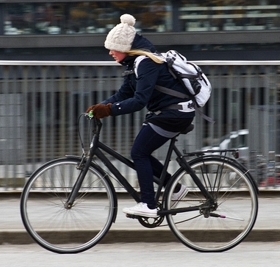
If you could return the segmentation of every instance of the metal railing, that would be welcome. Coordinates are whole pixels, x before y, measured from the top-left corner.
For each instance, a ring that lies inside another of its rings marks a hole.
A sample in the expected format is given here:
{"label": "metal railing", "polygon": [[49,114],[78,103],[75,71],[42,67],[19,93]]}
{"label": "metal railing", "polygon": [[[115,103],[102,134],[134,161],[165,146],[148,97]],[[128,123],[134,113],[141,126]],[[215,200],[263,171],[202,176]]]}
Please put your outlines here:
{"label": "metal railing", "polygon": [[[77,118],[79,114],[85,111],[88,106],[106,99],[121,85],[123,68],[115,62],[89,62],[79,61],[75,62],[61,61],[0,61],[0,187],[2,191],[21,190],[26,178],[41,164],[51,159],[60,157],[66,154],[81,154],[80,148],[77,136]],[[280,61],[195,61],[200,65],[212,84],[212,95],[208,104],[201,110],[216,121],[212,124],[204,120],[201,116],[197,115],[194,122],[195,130],[187,135],[179,135],[178,142],[179,147],[188,151],[198,150],[205,147],[214,147],[221,144],[231,147],[239,147],[242,159],[249,166],[260,185],[277,187],[278,183],[278,165],[280,150],[280,102]],[[140,128],[145,115],[146,109],[132,114],[103,119],[104,124],[102,140],[116,150],[129,157],[133,140]],[[166,146],[154,154],[162,160]],[[133,182],[137,187],[137,179],[132,173],[127,173]],[[123,173],[128,171],[123,167]]]}

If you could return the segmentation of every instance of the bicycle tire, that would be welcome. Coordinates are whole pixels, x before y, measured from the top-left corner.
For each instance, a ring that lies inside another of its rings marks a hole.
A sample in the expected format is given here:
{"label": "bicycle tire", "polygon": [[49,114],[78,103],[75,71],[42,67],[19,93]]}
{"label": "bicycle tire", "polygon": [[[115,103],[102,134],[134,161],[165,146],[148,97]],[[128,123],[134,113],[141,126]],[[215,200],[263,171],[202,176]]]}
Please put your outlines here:
{"label": "bicycle tire", "polygon": [[[213,156],[215,157],[199,157],[189,162],[191,167],[199,178],[208,191],[214,198],[217,206],[215,211],[203,210],[188,211],[180,213],[167,215],[167,221],[170,228],[176,237],[186,246],[196,251],[203,252],[222,252],[230,249],[242,242],[252,229],[255,223],[258,212],[258,201],[257,190],[251,175],[232,160]],[[193,180],[187,172],[181,167],[174,175],[166,191],[164,205],[167,210],[171,208],[172,195],[177,184],[180,183],[186,185],[189,191],[187,195],[179,202],[176,208],[192,207],[205,203],[205,197],[203,197],[199,188],[192,182]],[[226,184],[227,176],[231,176],[239,187],[234,187],[234,183]]]}
{"label": "bicycle tire", "polygon": [[92,162],[91,164],[72,208],[68,210],[64,205],[75,182],[80,172],[76,167],[80,163],[81,159],[77,157],[70,158],[66,157],[48,162],[42,166],[32,174],[25,185],[21,196],[20,205],[20,209],[22,221],[29,235],[40,245],[47,250],[58,253],[77,253],[82,252],[96,245],[107,233],[116,217],[117,211],[117,203],[116,194],[112,184],[106,173],[98,166]]}

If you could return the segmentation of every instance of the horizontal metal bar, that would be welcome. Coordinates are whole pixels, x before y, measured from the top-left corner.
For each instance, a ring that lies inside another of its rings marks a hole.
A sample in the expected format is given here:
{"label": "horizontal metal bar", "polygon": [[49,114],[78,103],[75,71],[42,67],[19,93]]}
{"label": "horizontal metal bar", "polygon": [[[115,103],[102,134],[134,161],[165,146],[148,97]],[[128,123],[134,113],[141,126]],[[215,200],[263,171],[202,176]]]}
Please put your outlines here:
{"label": "horizontal metal bar", "polygon": [[[1,60],[0,65],[5,66],[11,65],[12,66],[66,66],[121,66],[120,64],[114,61],[23,61],[5,60]],[[253,65],[257,66],[264,65],[280,65],[280,60],[266,61],[242,61],[238,60],[234,61],[233,60],[229,61],[228,60],[222,61],[205,61],[201,60],[203,61],[191,61],[199,65],[237,65],[235,66],[242,65]]]}
{"label": "horizontal metal bar", "polygon": [[[190,45],[217,44],[221,45],[226,44],[244,44],[248,43],[260,44],[279,43],[279,30],[265,30],[260,31],[252,30],[235,30],[233,31],[215,31],[193,32],[188,31],[182,32],[173,32],[151,33],[143,33],[154,45],[159,46]],[[46,48],[53,47],[58,48],[81,47],[104,47],[104,41],[106,38],[106,34],[99,34],[93,34],[57,35],[50,35],[30,35],[20,36],[22,35],[10,36],[0,35],[0,48]]]}

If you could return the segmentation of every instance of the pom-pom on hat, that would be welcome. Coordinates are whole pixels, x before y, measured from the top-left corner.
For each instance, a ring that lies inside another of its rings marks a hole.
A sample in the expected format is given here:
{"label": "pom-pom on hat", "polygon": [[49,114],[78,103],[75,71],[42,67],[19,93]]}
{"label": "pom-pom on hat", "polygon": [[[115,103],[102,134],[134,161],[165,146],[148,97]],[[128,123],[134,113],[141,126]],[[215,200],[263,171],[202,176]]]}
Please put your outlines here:
{"label": "pom-pom on hat", "polygon": [[133,16],[128,14],[123,14],[120,18],[121,23],[115,26],[108,34],[105,41],[105,48],[122,52],[126,52],[130,50],[131,48],[132,43],[136,34],[136,30],[134,26],[136,20]]}

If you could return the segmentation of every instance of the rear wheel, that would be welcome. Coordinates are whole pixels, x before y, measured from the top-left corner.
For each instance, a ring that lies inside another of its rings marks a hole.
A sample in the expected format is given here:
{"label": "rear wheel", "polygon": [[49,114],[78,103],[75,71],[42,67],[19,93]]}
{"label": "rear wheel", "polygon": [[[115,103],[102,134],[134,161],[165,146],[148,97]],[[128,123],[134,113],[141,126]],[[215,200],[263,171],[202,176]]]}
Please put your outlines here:
{"label": "rear wheel", "polygon": [[[255,223],[257,217],[258,207],[257,191],[250,175],[236,164],[232,161],[227,161],[222,158],[201,157],[190,162],[191,167],[205,187],[215,200],[214,207],[210,208],[204,197],[190,176],[185,170],[181,169],[174,175],[174,181],[167,190],[165,208],[170,210],[171,204],[171,198],[177,183],[185,184],[189,190],[188,194],[179,202],[176,208],[187,208],[200,207],[190,211],[179,212],[167,215],[168,224],[175,235],[183,244],[197,251],[204,252],[221,252],[232,248],[238,244],[249,234]],[[230,184],[226,181],[231,180]]]}
{"label": "rear wheel", "polygon": [[51,251],[59,253],[76,253],[84,251],[90,248],[96,244],[103,238],[110,228],[112,223],[115,218],[117,210],[116,208],[117,204],[115,192],[111,182],[105,172],[96,165],[91,164],[72,207],[70,208],[65,205],[72,188],[81,170],[77,169],[80,159],[72,159],[64,158],[52,161],[44,165],[31,175],[23,190],[20,205],[22,221],[27,231],[36,242],[43,247]]}

